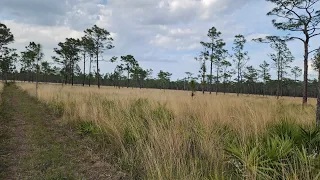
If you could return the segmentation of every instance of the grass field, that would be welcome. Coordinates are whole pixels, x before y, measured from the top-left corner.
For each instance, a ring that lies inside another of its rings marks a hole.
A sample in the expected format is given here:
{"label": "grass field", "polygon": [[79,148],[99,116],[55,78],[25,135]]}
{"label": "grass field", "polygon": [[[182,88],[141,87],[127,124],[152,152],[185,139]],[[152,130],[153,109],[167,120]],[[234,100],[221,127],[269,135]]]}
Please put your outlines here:
{"label": "grass field", "polygon": [[[320,132],[313,126],[315,119],[315,100],[310,98],[310,105],[302,109],[300,98],[285,98],[278,100],[274,97],[251,96],[243,95],[239,97],[233,94],[203,95],[199,92],[193,100],[189,92],[183,91],[139,89],[103,87],[99,89],[92,87],[69,86],[41,84],[39,89],[38,98],[49,105],[56,114],[62,115],[62,123],[79,123],[81,132],[100,136],[103,140],[96,143],[103,143],[105,148],[111,148],[121,167],[135,179],[288,179],[318,179],[320,174],[320,160],[319,156]],[[17,85],[35,97],[35,84],[20,83]]]}

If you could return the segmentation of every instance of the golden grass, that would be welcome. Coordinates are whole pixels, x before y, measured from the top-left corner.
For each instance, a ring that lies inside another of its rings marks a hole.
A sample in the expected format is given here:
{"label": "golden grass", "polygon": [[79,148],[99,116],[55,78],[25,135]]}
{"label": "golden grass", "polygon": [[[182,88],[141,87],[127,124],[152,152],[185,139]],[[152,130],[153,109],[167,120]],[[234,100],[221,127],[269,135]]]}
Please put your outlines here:
{"label": "golden grass", "polygon": [[[120,154],[120,160],[124,167],[135,176],[139,176],[149,179],[198,179],[219,174],[225,165],[225,159],[223,151],[224,136],[221,129],[226,128],[238,134],[243,141],[250,135],[257,135],[263,132],[268,125],[284,120],[288,120],[308,126],[314,123],[315,115],[315,99],[310,99],[308,108],[301,109],[301,98],[290,98],[286,97],[278,100],[274,97],[251,96],[243,95],[239,97],[233,94],[226,94],[213,95],[197,93],[196,98],[192,99],[189,92],[184,91],[143,89],[134,89],[128,88],[117,89],[110,87],[102,87],[101,89],[77,86],[74,87],[50,84],[40,84],[38,98],[43,101],[58,108],[63,108],[63,121],[87,121],[92,122],[105,131],[108,136],[108,141],[114,150]],[[20,87],[35,96],[35,84],[19,83]]]}

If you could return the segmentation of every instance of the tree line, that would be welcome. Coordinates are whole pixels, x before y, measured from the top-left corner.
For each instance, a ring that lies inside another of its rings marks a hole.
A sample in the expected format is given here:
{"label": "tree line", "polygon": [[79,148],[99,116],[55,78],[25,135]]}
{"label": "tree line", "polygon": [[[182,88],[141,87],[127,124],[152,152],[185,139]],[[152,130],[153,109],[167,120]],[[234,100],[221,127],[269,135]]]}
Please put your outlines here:
{"label": "tree line", "polygon": [[[88,29],[84,30],[84,35],[81,39],[66,38],[64,42],[60,42],[54,50],[56,55],[52,57],[53,63],[43,60],[42,45],[31,41],[22,52],[18,53],[16,49],[7,46],[14,41],[14,36],[6,25],[0,23],[0,46],[1,58],[0,68],[3,80],[37,81],[62,83],[66,84],[96,85],[100,88],[101,85],[120,87],[131,87],[169,89],[189,90],[206,92],[225,93],[248,94],[273,95],[278,96],[302,96],[304,105],[307,101],[307,97],[317,97],[317,80],[309,80],[308,75],[308,62],[312,54],[316,53],[318,49],[310,50],[310,40],[319,35],[320,13],[314,9],[319,0],[267,0],[276,6],[266,15],[276,17],[272,22],[277,29],[286,31],[299,32],[304,36],[287,35],[282,37],[278,36],[269,36],[252,40],[258,43],[268,43],[273,50],[269,55],[270,59],[264,61],[256,68],[248,64],[250,60],[249,53],[244,49],[247,41],[243,35],[239,34],[234,37],[232,52],[226,51],[226,44],[221,37],[222,33],[214,27],[210,28],[207,35],[208,39],[200,42],[203,49],[194,59],[200,63],[199,74],[186,73],[186,77],[172,82],[170,72],[161,71],[156,74],[156,78],[153,78],[153,69],[143,69],[133,55],[126,55],[105,60],[102,56],[103,52],[114,48],[113,39],[110,32],[95,25]],[[303,70],[297,66],[292,67],[291,63],[295,60],[288,46],[287,41],[300,40],[304,46]],[[99,67],[102,61],[117,64],[113,72],[102,74]],[[276,72],[276,79],[271,79],[270,71],[272,67]],[[299,80],[303,72],[303,81]]]}

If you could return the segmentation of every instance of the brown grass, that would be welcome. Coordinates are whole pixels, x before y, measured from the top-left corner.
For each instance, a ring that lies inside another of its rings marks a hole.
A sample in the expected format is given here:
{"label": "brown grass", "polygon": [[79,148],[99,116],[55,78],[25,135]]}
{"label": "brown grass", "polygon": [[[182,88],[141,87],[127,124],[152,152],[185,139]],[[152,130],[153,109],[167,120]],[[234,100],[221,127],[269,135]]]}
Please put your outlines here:
{"label": "brown grass", "polygon": [[[39,99],[60,110],[65,121],[91,121],[106,133],[108,138],[106,141],[119,157],[119,161],[123,164],[123,168],[132,173],[135,178],[158,179],[201,179],[205,177],[215,178],[223,176],[223,169],[227,165],[224,150],[225,137],[223,133],[234,132],[244,141],[251,135],[257,136],[258,134],[263,133],[268,125],[287,120],[308,126],[314,124],[315,114],[315,99],[311,99],[309,108],[301,109],[301,98],[290,98],[286,97],[278,100],[274,97],[251,96],[243,95],[237,98],[235,94],[219,95],[213,95],[197,93],[196,98],[191,100],[190,92],[168,90],[134,89],[128,88],[117,89],[103,86],[100,90],[95,87],[77,87],[47,84],[40,84]],[[35,84],[22,83],[18,86],[35,96]]]}

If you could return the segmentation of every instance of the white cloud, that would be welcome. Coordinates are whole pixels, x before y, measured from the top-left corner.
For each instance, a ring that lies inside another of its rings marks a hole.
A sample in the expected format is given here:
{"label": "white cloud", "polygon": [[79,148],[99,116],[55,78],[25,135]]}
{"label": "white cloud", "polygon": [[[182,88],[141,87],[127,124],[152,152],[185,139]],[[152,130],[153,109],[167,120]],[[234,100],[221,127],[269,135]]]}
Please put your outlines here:
{"label": "white cloud", "polygon": [[53,52],[53,48],[57,47],[57,44],[64,41],[67,37],[79,38],[83,36],[83,32],[79,31],[73,30],[69,27],[63,26],[54,26],[52,27],[48,26],[34,25],[19,23],[14,22],[16,21],[2,21],[10,27],[15,37],[15,43],[10,45],[10,46],[19,50],[20,51],[24,51],[26,46],[32,41],[42,44],[45,57],[44,59],[51,62],[51,58],[54,54]]}
{"label": "white cloud", "polygon": [[158,46],[163,47],[165,48],[167,45],[174,44],[180,41],[177,39],[172,38],[167,36],[165,36],[158,34],[154,39],[150,41],[150,44],[153,44]]}
{"label": "white cloud", "polygon": [[[9,26],[10,27],[15,37],[16,41],[16,43],[27,43],[31,41],[35,41],[43,44],[50,45],[50,46],[54,45],[68,37],[78,38],[82,36],[83,36],[83,32],[74,30],[69,27],[65,26],[54,26],[52,27],[50,26],[32,25],[20,23],[16,23],[16,22],[11,20],[9,21],[4,21],[2,22]],[[27,37],[28,41],[25,41],[22,39],[26,39]]]}
{"label": "white cloud", "polygon": [[184,36],[196,33],[190,29],[186,29],[176,28],[177,29],[172,29],[168,32],[172,35],[177,36]]}

